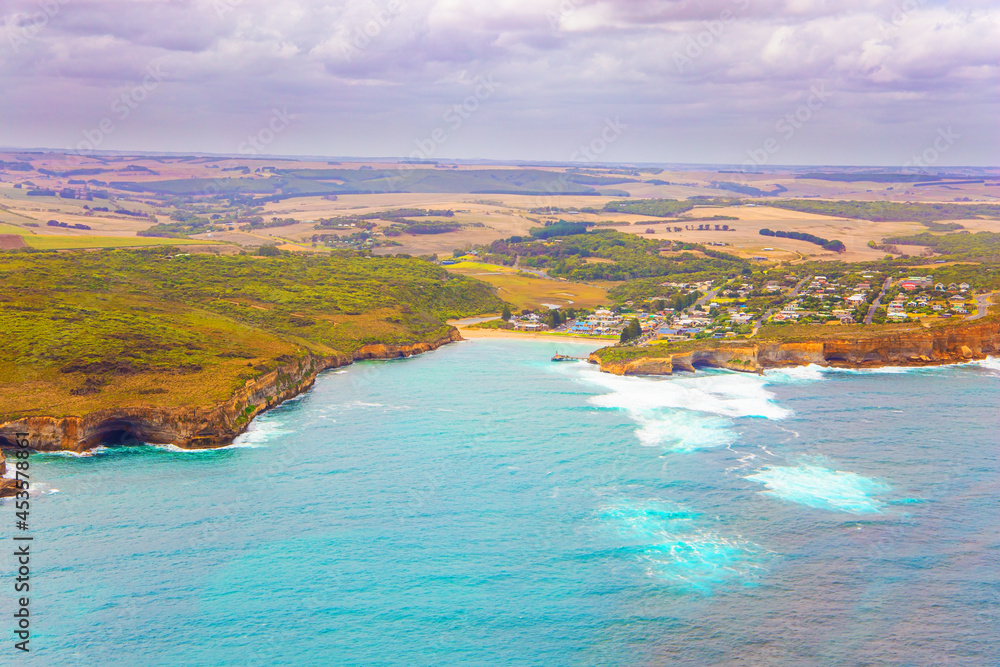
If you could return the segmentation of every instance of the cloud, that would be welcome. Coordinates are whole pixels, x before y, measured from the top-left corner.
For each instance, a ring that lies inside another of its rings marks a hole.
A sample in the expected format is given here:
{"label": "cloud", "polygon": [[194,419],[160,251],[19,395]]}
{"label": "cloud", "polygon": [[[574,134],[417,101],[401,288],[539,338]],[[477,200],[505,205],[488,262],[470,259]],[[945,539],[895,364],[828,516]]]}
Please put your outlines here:
{"label": "cloud", "polygon": [[987,143],[973,139],[993,121],[1000,92],[1000,9],[992,5],[914,0],[696,0],[615,2],[608,0],[347,0],[323,2],[300,0],[9,0],[0,10],[0,75],[8,121],[0,133],[2,144],[64,146],[104,113],[117,95],[135,85],[152,62],[163,68],[166,81],[108,144],[142,137],[144,145],[108,147],[224,151],[277,106],[287,105],[301,119],[271,147],[276,151],[335,154],[401,155],[453,105],[466,97],[476,76],[491,75],[504,84],[442,149],[442,156],[565,159],[609,116],[620,115],[630,129],[604,158],[611,160],[686,161],[737,161],[816,82],[831,88],[831,101],[809,121],[825,142],[812,142],[812,132],[799,132],[788,152],[810,162],[824,162],[830,136],[855,153],[857,162],[890,162],[939,126],[964,124],[969,141],[954,147],[947,158],[971,163],[991,160]]}

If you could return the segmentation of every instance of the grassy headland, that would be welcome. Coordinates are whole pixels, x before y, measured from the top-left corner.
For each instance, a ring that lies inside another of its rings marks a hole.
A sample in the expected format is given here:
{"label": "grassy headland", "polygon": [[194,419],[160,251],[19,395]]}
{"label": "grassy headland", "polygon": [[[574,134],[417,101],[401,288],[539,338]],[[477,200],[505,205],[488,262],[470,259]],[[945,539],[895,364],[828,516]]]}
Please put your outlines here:
{"label": "grassy headland", "polygon": [[50,253],[0,253],[0,422],[32,415],[78,415],[109,407],[208,405],[228,398],[237,388],[288,361],[307,355],[349,355],[365,344],[410,344],[436,340],[450,332],[444,320],[500,310],[501,304],[488,285],[416,259],[360,257],[354,254],[254,256],[183,255],[168,248]]}

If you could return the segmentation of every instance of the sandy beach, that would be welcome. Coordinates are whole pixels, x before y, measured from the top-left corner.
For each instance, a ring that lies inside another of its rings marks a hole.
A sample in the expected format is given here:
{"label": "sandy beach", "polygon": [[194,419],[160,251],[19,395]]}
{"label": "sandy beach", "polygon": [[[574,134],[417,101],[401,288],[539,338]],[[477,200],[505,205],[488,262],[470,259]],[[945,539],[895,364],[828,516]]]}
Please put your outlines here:
{"label": "sandy beach", "polygon": [[617,339],[579,336],[573,336],[562,334],[525,332],[499,329],[480,329],[463,326],[453,321],[448,323],[457,327],[463,338],[468,339],[495,338],[534,340],[539,340],[551,342],[582,343],[599,343],[605,345],[614,345]]}

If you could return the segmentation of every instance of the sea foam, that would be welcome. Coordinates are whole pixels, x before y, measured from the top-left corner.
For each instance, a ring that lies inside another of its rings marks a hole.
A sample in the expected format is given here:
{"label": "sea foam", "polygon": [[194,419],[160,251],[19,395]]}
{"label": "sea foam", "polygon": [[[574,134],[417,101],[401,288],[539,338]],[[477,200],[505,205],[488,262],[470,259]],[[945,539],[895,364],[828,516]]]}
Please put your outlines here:
{"label": "sea foam", "polygon": [[751,481],[765,485],[766,489],[762,494],[819,509],[857,514],[881,513],[885,503],[876,497],[889,491],[889,486],[883,482],[854,473],[830,469],[816,464],[802,464],[793,466],[766,466],[745,478]]}
{"label": "sea foam", "polygon": [[621,543],[617,553],[639,564],[651,578],[670,584],[693,589],[703,593],[710,593],[716,585],[735,578],[750,583],[762,566],[763,549],[753,543],[734,537],[728,537],[705,527],[699,514],[675,502],[658,499],[639,501],[619,500],[600,510],[599,519],[614,530]]}
{"label": "sea foam", "polygon": [[606,393],[591,397],[588,402],[598,407],[624,410],[638,426],[634,433],[641,443],[648,446],[665,446],[677,451],[688,451],[732,444],[736,439],[733,419],[744,417],[762,417],[774,420],[784,419],[791,413],[773,402],[773,395],[765,388],[766,378],[732,372],[706,372],[689,377],[651,378],[618,376],[599,372],[595,369],[580,365],[580,378],[584,383],[602,388]]}

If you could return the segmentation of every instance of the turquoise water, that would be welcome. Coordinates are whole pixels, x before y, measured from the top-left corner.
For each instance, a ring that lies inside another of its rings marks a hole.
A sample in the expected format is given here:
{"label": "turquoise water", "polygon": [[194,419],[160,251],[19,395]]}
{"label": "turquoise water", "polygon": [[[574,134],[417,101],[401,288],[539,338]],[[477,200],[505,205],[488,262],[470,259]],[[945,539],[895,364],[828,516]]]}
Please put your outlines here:
{"label": "turquoise water", "polygon": [[[613,377],[583,363],[550,363],[555,347],[549,343],[479,340],[404,361],[365,363],[322,375],[312,392],[265,415],[231,449],[190,453],[159,447],[117,447],[86,457],[35,455],[32,476],[44,483],[32,506],[36,554],[33,563],[33,660],[45,665],[452,664],[526,665],[781,664],[1000,664],[1000,467],[999,366],[990,362],[938,369],[860,373],[806,368],[755,376],[713,371],[662,379]],[[13,510],[4,500],[4,538]],[[6,619],[12,610],[10,595],[2,595]],[[4,577],[14,567],[4,555]]]}

